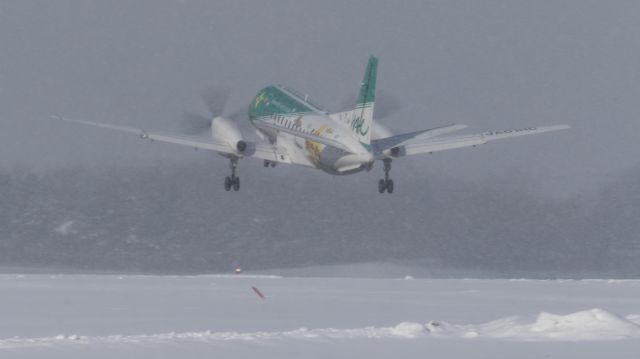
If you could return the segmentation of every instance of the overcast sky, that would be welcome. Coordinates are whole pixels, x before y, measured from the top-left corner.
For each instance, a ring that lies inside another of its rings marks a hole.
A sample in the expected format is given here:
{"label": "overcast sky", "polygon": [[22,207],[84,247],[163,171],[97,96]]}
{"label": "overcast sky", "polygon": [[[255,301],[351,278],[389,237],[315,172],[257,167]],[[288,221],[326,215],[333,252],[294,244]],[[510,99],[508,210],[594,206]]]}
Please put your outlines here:
{"label": "overcast sky", "polygon": [[[484,146],[395,161],[392,175],[396,179],[437,176],[525,184],[532,190],[551,195],[573,194],[595,189],[638,164],[640,155],[640,3],[636,1],[324,1],[25,1],[0,1],[0,169],[17,165],[43,169],[70,164],[104,165],[192,161],[196,165],[213,165],[212,172],[228,171],[223,159],[208,161],[205,154],[169,145],[150,144],[130,136],[48,121],[49,114],[163,130],[176,130],[182,111],[205,112],[198,93],[209,85],[228,85],[234,89],[230,107],[245,107],[259,89],[271,83],[282,83],[307,93],[325,108],[338,110],[344,100],[356,92],[369,54],[380,57],[378,88],[399,98],[401,109],[383,122],[400,132],[421,129],[457,122],[469,125],[468,131],[496,130],[562,123],[573,125],[572,131],[503,141]],[[243,162],[244,175],[260,175],[261,162]],[[373,192],[379,173],[363,175]],[[295,174],[302,170],[279,168]]]}

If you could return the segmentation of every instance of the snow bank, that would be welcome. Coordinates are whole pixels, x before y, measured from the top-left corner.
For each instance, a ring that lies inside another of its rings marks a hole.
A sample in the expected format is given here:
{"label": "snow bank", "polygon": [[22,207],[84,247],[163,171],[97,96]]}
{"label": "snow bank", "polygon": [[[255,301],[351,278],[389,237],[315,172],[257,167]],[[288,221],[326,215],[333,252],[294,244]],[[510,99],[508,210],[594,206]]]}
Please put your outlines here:
{"label": "snow bank", "polygon": [[454,325],[442,322],[429,322],[426,326],[433,336],[467,338],[485,338],[526,341],[573,341],[596,340],[616,340],[628,338],[640,338],[640,321],[637,315],[630,315],[625,318],[620,317],[601,309],[592,309],[565,315],[558,315],[544,312],[539,314],[534,323],[528,323],[520,317],[513,317],[505,318],[479,325]]}
{"label": "snow bank", "polygon": [[588,311],[584,311],[562,316],[548,313],[541,313],[531,328],[532,333],[540,333],[550,338],[574,340],[621,339],[627,337],[640,335],[640,326],[624,318],[622,318],[600,309],[593,309]]}
{"label": "snow bank", "polygon": [[237,341],[259,343],[292,340],[311,340],[386,339],[431,339],[442,338],[479,340],[484,339],[523,341],[576,341],[640,339],[640,315],[630,315],[625,318],[617,316],[601,309],[593,309],[566,315],[559,315],[541,312],[534,322],[527,323],[518,317],[509,317],[478,325],[459,325],[433,321],[423,324],[412,322],[403,322],[393,327],[369,327],[350,329],[314,329],[300,328],[292,331],[274,332],[194,332],[132,335],[128,336],[120,335],[103,336],[59,335],[51,337],[33,338],[11,338],[0,340],[0,349],[69,345],[108,344],[112,345],[123,344],[155,344],[183,342],[204,342]]}
{"label": "snow bank", "polygon": [[422,324],[410,322],[403,322],[390,329],[390,334],[394,336],[400,337],[411,338],[416,338],[424,335],[428,333],[427,328]]}

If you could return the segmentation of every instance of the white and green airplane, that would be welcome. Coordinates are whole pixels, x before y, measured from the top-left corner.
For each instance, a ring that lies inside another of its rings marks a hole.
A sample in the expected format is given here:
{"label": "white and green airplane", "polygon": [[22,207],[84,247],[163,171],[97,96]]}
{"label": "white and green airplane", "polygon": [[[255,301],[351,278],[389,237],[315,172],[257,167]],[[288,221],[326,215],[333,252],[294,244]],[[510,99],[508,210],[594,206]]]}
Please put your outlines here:
{"label": "white and green airplane", "polygon": [[336,113],[329,113],[311,102],[308,97],[282,85],[268,86],[260,91],[248,107],[249,120],[264,141],[254,142],[246,140],[233,120],[223,117],[221,108],[212,111],[212,118],[206,122],[211,131],[210,136],[194,136],[182,134],[148,131],[136,128],[69,119],[58,116],[53,117],[66,121],[137,134],[143,139],[176,144],[213,151],[229,159],[231,174],[224,179],[224,190],[240,190],[240,180],[236,173],[238,161],[244,158],[255,158],[263,160],[265,167],[274,167],[279,163],[293,164],[318,169],[333,175],[345,175],[371,170],[376,161],[383,162],[384,178],[378,181],[378,191],[392,193],[394,189],[394,182],[389,176],[392,160],[409,156],[478,145],[495,140],[567,129],[567,125],[536,127],[524,127],[520,129],[451,136],[447,134],[463,129],[466,125],[456,124],[394,135],[387,129],[374,121],[375,97],[378,59],[372,56],[368,62],[355,106],[352,110]]}

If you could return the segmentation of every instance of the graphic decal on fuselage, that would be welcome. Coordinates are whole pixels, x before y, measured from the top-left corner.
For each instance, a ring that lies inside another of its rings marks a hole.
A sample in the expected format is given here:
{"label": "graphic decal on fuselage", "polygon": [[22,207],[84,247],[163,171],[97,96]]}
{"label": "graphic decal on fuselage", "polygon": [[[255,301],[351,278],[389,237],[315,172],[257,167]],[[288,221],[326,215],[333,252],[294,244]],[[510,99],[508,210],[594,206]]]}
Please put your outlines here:
{"label": "graphic decal on fuselage", "polygon": [[[317,166],[318,166],[322,163],[320,161],[321,153],[325,146],[322,144],[309,140],[305,140],[305,147],[309,160]],[[329,134],[333,132],[333,131],[329,126],[325,125],[321,125],[321,126],[313,131],[312,130],[312,134],[317,136],[321,136],[325,133]]]}
{"label": "graphic decal on fuselage", "polygon": [[[302,96],[293,90],[280,85],[266,87],[260,91],[249,107],[250,118],[259,127],[259,122],[263,121],[271,126],[275,124],[276,128],[271,127],[271,131],[276,130],[271,136],[278,136],[276,127],[281,127],[285,132],[294,131],[321,137],[329,138],[338,130],[332,126],[333,120],[329,117],[328,112],[322,110],[317,106],[307,100],[307,96]],[[303,140],[300,138],[295,141],[300,144],[306,158],[317,168],[325,168],[332,165],[322,163],[322,154],[326,147],[324,144],[307,139]],[[355,110],[350,113],[351,121],[344,125],[351,126],[353,133],[365,136],[370,130],[364,119],[364,114],[357,117]],[[357,111],[362,112],[363,107]],[[326,118],[326,122],[321,119]]]}
{"label": "graphic decal on fuselage", "polygon": [[263,102],[267,101],[267,93],[264,91],[257,96],[256,97],[253,106],[253,108],[258,108]]}

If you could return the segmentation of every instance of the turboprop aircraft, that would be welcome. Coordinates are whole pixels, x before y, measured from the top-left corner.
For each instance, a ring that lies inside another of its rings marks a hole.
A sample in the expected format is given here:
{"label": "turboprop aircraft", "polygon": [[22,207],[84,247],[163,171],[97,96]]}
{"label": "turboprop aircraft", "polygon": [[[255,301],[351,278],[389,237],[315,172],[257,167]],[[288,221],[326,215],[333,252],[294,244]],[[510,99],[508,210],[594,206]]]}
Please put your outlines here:
{"label": "turboprop aircraft", "polygon": [[238,191],[240,187],[240,180],[236,172],[238,161],[245,158],[255,158],[263,160],[264,167],[273,167],[280,163],[293,164],[318,169],[332,175],[347,175],[371,170],[376,160],[383,163],[384,177],[378,181],[378,193],[393,193],[395,184],[389,175],[392,161],[410,156],[479,145],[495,140],[567,129],[567,125],[535,127],[522,127],[518,129],[452,136],[447,134],[463,129],[465,125],[455,124],[394,135],[388,129],[374,122],[374,116],[378,59],[372,55],[369,59],[356,102],[352,110],[336,113],[330,113],[311,102],[308,97],[282,85],[272,85],[260,90],[249,106],[248,113],[249,120],[264,141],[254,142],[246,140],[234,121],[223,115],[224,104],[209,107],[212,115],[207,121],[211,136],[193,136],[184,134],[149,131],[136,128],[64,118],[59,116],[52,116],[61,120],[137,134],[143,139],[176,144],[213,151],[229,159],[231,174],[224,179],[224,189]]}

